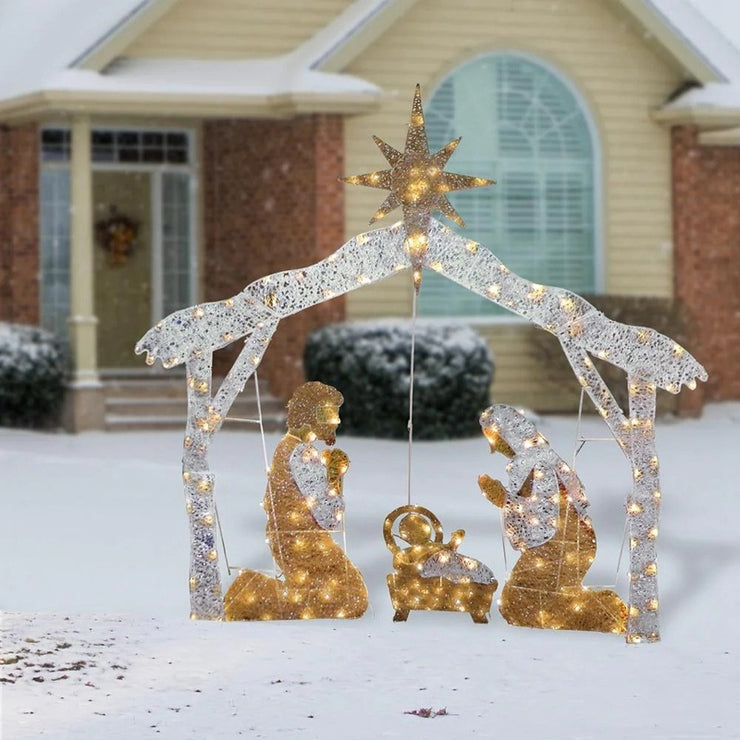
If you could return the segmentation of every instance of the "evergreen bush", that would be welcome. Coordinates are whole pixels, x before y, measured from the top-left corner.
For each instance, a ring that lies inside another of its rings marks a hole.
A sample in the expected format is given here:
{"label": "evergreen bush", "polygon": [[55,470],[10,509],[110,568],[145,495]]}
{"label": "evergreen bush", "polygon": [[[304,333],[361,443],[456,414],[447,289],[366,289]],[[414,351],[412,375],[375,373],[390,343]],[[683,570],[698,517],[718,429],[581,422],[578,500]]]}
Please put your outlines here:
{"label": "evergreen bush", "polygon": [[[359,436],[398,439],[407,437],[411,335],[411,323],[397,321],[332,324],[315,330],[309,337],[305,346],[304,363],[308,380],[319,380],[342,391],[345,401],[340,411],[342,432]],[[484,340],[468,326],[421,323],[416,326],[413,435],[417,439],[451,439],[481,434],[477,416],[489,403],[489,392],[494,368],[492,356]]]}
{"label": "evergreen bush", "polygon": [[53,335],[37,327],[4,323],[0,322],[0,426],[25,427],[51,427],[58,424],[64,395],[65,363],[63,354]]}

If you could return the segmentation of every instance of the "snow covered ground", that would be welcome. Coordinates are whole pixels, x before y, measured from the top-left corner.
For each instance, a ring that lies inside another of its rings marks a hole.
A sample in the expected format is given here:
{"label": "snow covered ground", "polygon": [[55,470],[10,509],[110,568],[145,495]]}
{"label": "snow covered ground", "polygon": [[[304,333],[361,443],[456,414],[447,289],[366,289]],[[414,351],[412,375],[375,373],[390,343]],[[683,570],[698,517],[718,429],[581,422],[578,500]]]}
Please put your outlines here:
{"label": "snow covered ground", "polygon": [[[188,621],[188,540],[179,466],[180,433],[60,435],[0,430],[1,502],[4,526],[0,546],[3,678],[2,689],[2,738],[286,738],[538,738],[663,739],[740,737],[740,492],[737,481],[740,403],[709,406],[701,420],[663,420],[657,425],[663,492],[660,550],[662,643],[632,647],[611,635],[510,628],[496,612],[487,625],[474,625],[466,614],[412,612],[407,623],[394,624],[384,577],[392,565],[380,533],[384,516],[406,499],[406,445],[339,437],[338,443],[352,458],[346,485],[348,552],[367,580],[372,606],[362,620],[267,623],[210,623]],[[503,458],[491,457],[482,439],[414,444],[413,501],[431,508],[442,520],[446,536],[459,527],[468,531],[459,551],[488,563],[503,583],[505,568],[498,515],[476,490],[480,472],[504,478]],[[229,559],[236,565],[265,568],[271,565],[264,539],[262,456],[258,435],[224,432],[215,440],[212,458]],[[578,458],[577,470],[586,484],[600,547],[590,583],[614,584],[623,530],[623,498],[629,484],[629,468],[613,442],[590,442]],[[545,416],[539,427],[563,458],[574,448],[575,419]],[[594,418],[584,425],[589,436],[604,436],[605,428]],[[447,713],[423,717],[409,713],[426,708]],[[624,562],[615,584],[625,595]]]}

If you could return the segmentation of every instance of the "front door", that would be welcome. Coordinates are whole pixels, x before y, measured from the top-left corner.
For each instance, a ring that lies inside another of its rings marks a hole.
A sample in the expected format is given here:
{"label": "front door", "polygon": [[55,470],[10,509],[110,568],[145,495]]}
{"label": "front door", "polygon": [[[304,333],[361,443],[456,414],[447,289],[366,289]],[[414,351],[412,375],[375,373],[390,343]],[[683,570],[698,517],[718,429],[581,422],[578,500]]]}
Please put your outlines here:
{"label": "front door", "polygon": [[95,306],[98,319],[98,365],[103,368],[140,368],[142,360],[133,354],[133,346],[151,325],[173,311],[191,304],[194,300],[194,271],[192,249],[191,177],[188,172],[154,171],[96,171],[93,178],[96,230],[95,283]]}
{"label": "front door", "polygon": [[152,303],[152,262],[153,234],[151,174],[147,172],[96,171],[93,178],[95,233],[95,311],[98,318],[98,365],[104,368],[126,368],[140,365],[140,359],[133,354],[133,346],[151,325]]}

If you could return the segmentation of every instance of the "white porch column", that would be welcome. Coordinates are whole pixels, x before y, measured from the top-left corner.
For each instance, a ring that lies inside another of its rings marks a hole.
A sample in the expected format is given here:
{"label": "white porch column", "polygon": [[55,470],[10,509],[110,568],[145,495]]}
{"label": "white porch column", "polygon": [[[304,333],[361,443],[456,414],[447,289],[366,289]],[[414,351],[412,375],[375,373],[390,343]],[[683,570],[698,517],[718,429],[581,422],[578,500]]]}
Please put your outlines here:
{"label": "white porch column", "polygon": [[104,397],[97,366],[97,319],[94,306],[94,262],[91,133],[90,116],[80,115],[73,118],[71,134],[70,275],[70,306],[69,331],[73,368],[67,392],[65,425],[68,430],[77,432],[87,429],[102,429],[104,425]]}

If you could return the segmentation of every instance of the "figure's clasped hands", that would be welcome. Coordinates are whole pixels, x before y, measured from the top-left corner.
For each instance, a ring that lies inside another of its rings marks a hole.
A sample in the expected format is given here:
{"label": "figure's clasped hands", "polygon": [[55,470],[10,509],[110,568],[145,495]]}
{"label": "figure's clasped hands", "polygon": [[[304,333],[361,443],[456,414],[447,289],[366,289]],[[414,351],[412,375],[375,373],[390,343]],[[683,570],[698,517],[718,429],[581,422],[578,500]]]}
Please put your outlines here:
{"label": "figure's clasped hands", "polygon": [[478,477],[478,484],[481,491],[485,498],[499,508],[503,508],[505,504],[507,493],[505,486],[499,481],[486,474],[483,474]]}

